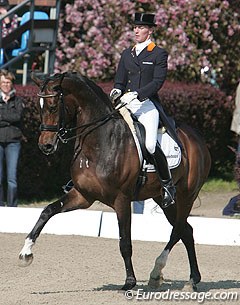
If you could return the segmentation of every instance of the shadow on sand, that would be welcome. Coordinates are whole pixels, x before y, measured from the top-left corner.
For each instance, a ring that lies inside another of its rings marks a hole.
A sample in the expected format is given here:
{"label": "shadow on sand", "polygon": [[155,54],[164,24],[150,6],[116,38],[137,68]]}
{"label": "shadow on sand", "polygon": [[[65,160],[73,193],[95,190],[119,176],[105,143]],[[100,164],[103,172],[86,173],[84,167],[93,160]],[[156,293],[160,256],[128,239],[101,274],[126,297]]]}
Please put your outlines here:
{"label": "shadow on sand", "polygon": [[[200,282],[197,286],[198,292],[207,292],[213,290],[218,290],[222,289],[226,290],[231,289],[239,289],[240,287],[240,281],[228,280],[221,280],[223,281],[211,282],[203,282],[205,281]],[[165,279],[163,284],[157,289],[151,289],[148,285],[147,281],[138,281],[138,284],[132,289],[135,290],[141,289],[144,291],[165,291],[169,289],[172,290],[184,290],[184,285],[188,282],[184,281],[173,281],[166,279]],[[108,285],[104,285],[101,287],[93,289],[95,291],[102,291],[121,290],[122,285],[118,285],[110,284]]]}

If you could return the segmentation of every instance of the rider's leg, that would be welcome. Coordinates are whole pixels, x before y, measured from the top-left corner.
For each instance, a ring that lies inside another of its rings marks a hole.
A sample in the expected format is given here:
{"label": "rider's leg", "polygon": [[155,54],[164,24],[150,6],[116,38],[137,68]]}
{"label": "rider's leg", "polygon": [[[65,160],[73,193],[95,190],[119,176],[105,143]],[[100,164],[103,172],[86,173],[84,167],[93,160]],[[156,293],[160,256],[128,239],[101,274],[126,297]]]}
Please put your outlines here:
{"label": "rider's leg", "polygon": [[157,141],[157,133],[159,122],[159,114],[157,110],[153,105],[152,109],[149,109],[141,114],[138,119],[144,125],[146,132],[146,147],[148,151],[152,156],[153,163],[157,172],[159,178],[164,191],[163,194],[162,208],[165,208],[174,203],[174,198],[176,190],[172,180],[171,173],[168,166],[167,160],[160,146],[156,145]]}
{"label": "rider's leg", "polygon": [[174,197],[175,197],[176,190],[174,185],[172,179],[171,173],[168,166],[167,160],[162,150],[159,145],[156,145],[156,147],[155,151],[152,155],[153,163],[160,179],[161,184],[164,190],[163,199],[161,204],[162,208],[166,208],[170,205],[175,203]]}

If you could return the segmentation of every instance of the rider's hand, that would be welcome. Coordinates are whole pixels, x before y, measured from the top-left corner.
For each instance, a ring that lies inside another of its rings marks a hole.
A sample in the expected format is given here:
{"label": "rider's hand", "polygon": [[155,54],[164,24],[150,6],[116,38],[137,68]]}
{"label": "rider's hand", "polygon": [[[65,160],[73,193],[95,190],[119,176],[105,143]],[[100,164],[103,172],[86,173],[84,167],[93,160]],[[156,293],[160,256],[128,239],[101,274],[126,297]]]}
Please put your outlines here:
{"label": "rider's hand", "polygon": [[137,100],[138,94],[135,90],[134,92],[128,92],[126,93],[120,98],[121,104],[130,104],[132,101]]}
{"label": "rider's hand", "polygon": [[120,95],[121,97],[122,91],[120,89],[114,88],[113,88],[110,93],[110,98],[112,102],[116,101],[116,100]]}

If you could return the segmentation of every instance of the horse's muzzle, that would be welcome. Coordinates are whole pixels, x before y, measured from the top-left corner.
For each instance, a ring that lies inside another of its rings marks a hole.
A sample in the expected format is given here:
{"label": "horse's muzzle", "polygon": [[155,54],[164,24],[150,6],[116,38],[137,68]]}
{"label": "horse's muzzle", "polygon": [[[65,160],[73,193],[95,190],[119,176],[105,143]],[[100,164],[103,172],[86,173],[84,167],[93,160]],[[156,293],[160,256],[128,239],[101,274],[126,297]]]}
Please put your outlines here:
{"label": "horse's muzzle", "polygon": [[52,154],[56,151],[57,147],[56,145],[48,144],[41,144],[39,143],[38,145],[40,149],[44,154],[48,155]]}

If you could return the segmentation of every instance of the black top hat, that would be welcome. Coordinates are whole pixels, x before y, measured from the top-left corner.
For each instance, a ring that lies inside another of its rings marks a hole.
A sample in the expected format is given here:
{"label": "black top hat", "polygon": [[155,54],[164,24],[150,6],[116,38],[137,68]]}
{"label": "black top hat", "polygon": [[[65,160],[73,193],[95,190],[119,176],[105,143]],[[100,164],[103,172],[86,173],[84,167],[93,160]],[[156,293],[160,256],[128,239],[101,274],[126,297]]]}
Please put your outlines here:
{"label": "black top hat", "polygon": [[9,1],[7,0],[0,0],[0,6],[3,7],[8,7],[9,5]]}
{"label": "black top hat", "polygon": [[156,26],[155,21],[155,15],[153,14],[137,13],[135,13],[135,17],[134,22],[135,25],[141,25]]}

